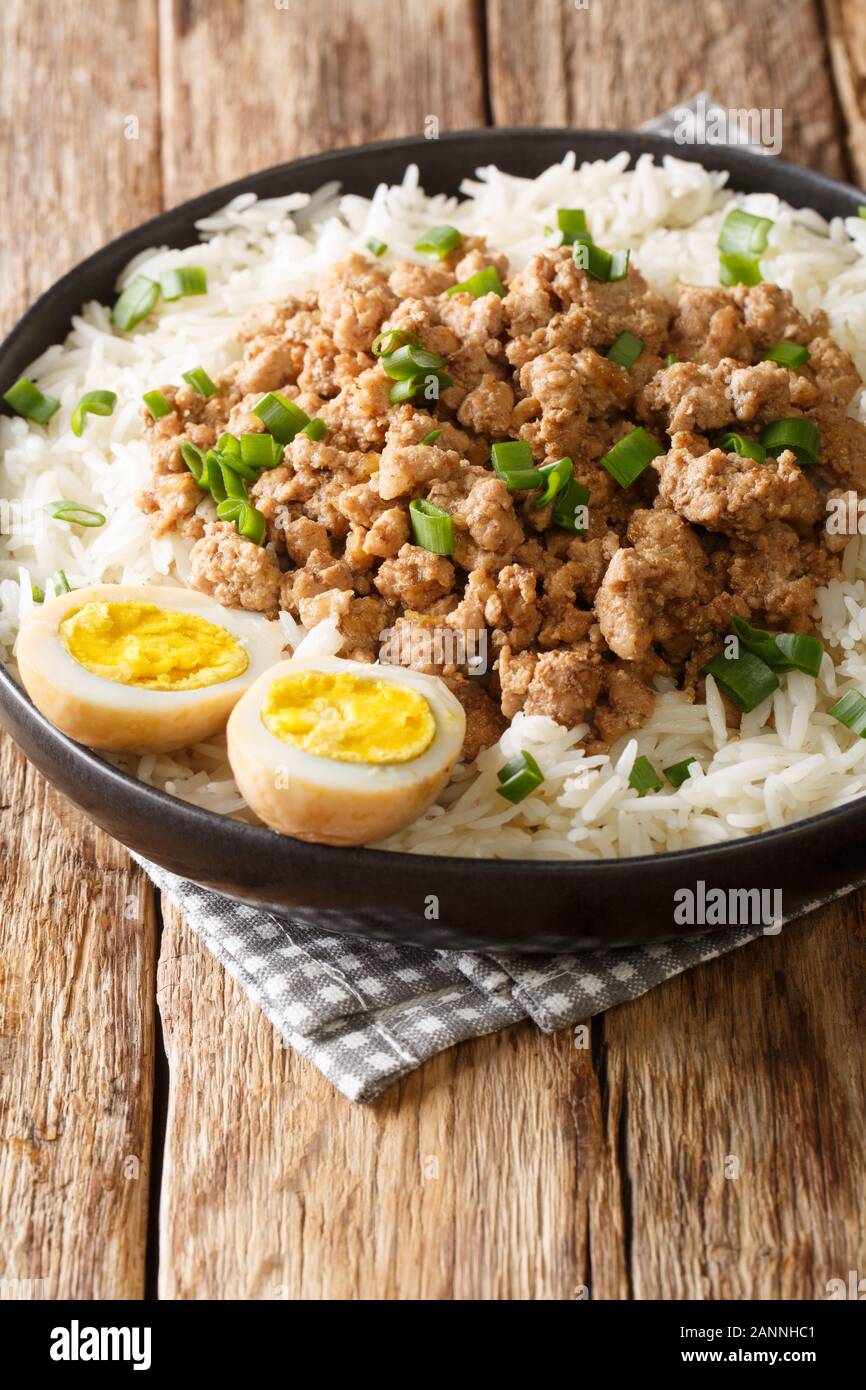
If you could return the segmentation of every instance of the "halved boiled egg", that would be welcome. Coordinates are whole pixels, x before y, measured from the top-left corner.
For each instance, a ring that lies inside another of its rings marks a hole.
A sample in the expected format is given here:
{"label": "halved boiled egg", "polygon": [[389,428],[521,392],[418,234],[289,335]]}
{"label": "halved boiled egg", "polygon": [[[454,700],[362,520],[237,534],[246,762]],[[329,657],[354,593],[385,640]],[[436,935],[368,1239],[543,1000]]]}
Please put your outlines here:
{"label": "halved boiled egg", "polygon": [[399,667],[312,656],[282,662],[261,676],[234,709],[227,729],[229,758],[241,793],[260,818],[275,830],[298,839],[342,845],[363,844],[381,840],[420,815],[444,787],[462,748],[466,719],[459,701],[439,678]]}
{"label": "halved boiled egg", "polygon": [[166,752],[194,744],[222,730],[234,705],[265,670],[280,661],[285,640],[279,624],[260,615],[222,607],[207,595],[193,590],[154,586],[97,585],[62,594],[41,607],[21,630],[16,653],[23,683],[36,707],[65,734],[94,748],[119,752]]}

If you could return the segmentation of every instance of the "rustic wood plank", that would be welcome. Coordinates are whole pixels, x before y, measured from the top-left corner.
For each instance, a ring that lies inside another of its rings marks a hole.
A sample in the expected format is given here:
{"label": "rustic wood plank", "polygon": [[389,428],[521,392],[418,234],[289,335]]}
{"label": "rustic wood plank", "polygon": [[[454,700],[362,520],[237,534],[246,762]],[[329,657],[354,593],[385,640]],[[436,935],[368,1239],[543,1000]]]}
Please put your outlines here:
{"label": "rustic wood plank", "polygon": [[860,0],[823,0],[827,37],[838,99],[845,124],[845,142],[852,178],[861,187],[866,187],[866,9]]}
{"label": "rustic wood plank", "polygon": [[163,146],[166,200],[169,205],[200,191],[263,167],[316,151],[374,139],[423,133],[427,117],[435,116],[441,131],[485,123],[480,7],[465,0],[434,0],[430,4],[395,0],[280,0],[254,4],[251,0],[227,0],[215,7],[206,0],[161,0]]}
{"label": "rustic wood plank", "polygon": [[845,172],[836,110],[819,12],[815,0],[754,0],[746,9],[724,0],[669,0],[663,4],[588,4],[585,9],[564,0],[539,0],[530,8],[518,0],[488,0],[490,94],[495,124],[633,127],[705,88],[726,108],[781,108],[783,112],[783,154],[839,177]]}
{"label": "rustic wood plank", "polygon": [[[124,851],[51,790],[4,736],[0,742],[0,969],[2,1124],[0,1128],[0,1211],[3,1223],[0,1279],[43,1279],[42,1295],[51,1298],[141,1297],[144,1281],[153,1060],[154,894]],[[7,246],[0,302],[4,332],[30,300],[71,264],[160,207],[155,10],[147,3],[119,10],[108,27],[86,21],[83,6],[9,0],[0,13],[0,49],[7,57],[7,74],[0,88],[0,190]],[[138,119],[137,140],[123,134],[127,116]],[[29,194],[38,189],[38,214]]]}

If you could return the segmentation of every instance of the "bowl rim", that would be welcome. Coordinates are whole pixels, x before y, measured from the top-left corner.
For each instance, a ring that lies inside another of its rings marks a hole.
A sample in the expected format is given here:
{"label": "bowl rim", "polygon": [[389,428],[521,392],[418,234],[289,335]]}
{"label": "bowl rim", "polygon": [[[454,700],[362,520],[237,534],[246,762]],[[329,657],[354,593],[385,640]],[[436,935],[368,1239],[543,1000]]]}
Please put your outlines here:
{"label": "bowl rim", "polygon": [[[292,839],[261,825],[252,825],[182,800],[114,766],[94,750],[63,735],[37,710],[4,662],[0,660],[0,711],[12,712],[38,739],[53,761],[69,764],[82,780],[114,799],[137,801],[144,815],[159,816],[168,828],[209,840],[216,852],[223,836],[256,854],[285,856],[286,869],[339,867],[341,873],[356,868],[392,870],[396,861],[407,861],[422,874],[426,869],[440,875],[464,871],[471,863],[473,874],[502,880],[503,874],[522,877],[535,868],[552,877],[572,881],[576,872],[603,874],[646,871],[663,863],[687,866],[693,861],[722,865],[747,847],[780,845],[810,834],[813,828],[866,818],[866,795],[778,828],[687,849],[616,858],[573,860],[537,858],[511,859],[424,854],[356,846],[332,846]],[[7,373],[7,363],[16,361],[19,341],[48,307],[87,273],[113,260],[125,265],[137,251],[160,241],[160,232],[174,216],[192,223],[266,181],[303,176],[326,163],[350,163],[360,156],[402,153],[409,164],[414,150],[419,156],[432,143],[420,135],[367,142],[281,162],[215,187],[164,210],[120,234],[68,270],[33,300],[0,344],[0,386],[21,372],[26,360]],[[608,146],[607,158],[625,149],[632,163],[642,154],[669,155],[729,173],[731,188],[737,188],[737,174],[749,179],[773,169],[775,181],[792,183],[791,194],[810,188],[832,198],[852,201],[851,216],[865,199],[858,188],[801,165],[736,147],[680,145],[664,134],[640,130],[513,126],[468,128],[442,134],[435,142],[438,147],[454,147],[456,160],[464,146],[481,140],[504,149],[515,139],[578,150],[582,141]],[[464,166],[463,179],[479,166]]]}

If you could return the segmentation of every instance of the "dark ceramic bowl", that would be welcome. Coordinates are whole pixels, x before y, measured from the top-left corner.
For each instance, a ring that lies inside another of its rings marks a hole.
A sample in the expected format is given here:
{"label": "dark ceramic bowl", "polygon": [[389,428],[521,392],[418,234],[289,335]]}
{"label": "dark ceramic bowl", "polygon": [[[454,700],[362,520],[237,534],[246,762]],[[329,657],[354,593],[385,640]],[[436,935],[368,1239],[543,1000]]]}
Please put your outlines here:
{"label": "dark ceramic bowl", "polygon": [[[783,829],[706,849],[596,863],[485,861],[434,858],[303,844],[190,806],[117,771],[94,753],[62,736],[38,713],[7,672],[0,666],[0,716],[22,749],[43,773],[109,834],[174,873],[322,929],[435,946],[545,951],[585,949],[665,939],[684,931],[674,921],[675,893],[683,888],[781,889],[786,919],[866,880],[866,798]],[[813,206],[826,216],[854,214],[863,197],[855,190],[793,165],[737,150],[675,146],[661,136],[622,132],[502,129],[463,132],[435,140],[398,140],[307,158],[261,172],[187,202],[119,238],[64,276],[32,306],[0,348],[0,395],[47,346],[65,338],[72,315],[89,299],[111,302],[118,273],[133,256],[155,244],[186,246],[197,241],[194,224],[246,189],[266,198],[315,188],[338,179],[345,191],[370,195],[379,181],[398,182],[408,161],[416,162],[426,191],[457,193],[461,179],[489,162],[517,175],[534,176],[572,149],[580,159],[609,158],[624,147],[633,155],[670,153],[730,171],[732,187],[745,191],[772,191],[795,205]],[[438,897],[438,919],[428,920],[424,908],[430,895]]]}

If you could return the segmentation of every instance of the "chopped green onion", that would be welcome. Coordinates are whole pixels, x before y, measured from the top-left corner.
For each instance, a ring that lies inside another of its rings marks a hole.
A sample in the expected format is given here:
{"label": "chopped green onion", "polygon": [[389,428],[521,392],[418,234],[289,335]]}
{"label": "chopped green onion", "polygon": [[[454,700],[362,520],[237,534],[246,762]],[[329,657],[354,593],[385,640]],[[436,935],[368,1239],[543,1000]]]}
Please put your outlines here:
{"label": "chopped green onion", "polygon": [[755,215],[739,208],[734,208],[728,213],[723,222],[717,243],[719,251],[725,254],[759,256],[766,250],[768,233],[773,226],[773,220]]}
{"label": "chopped green onion", "polygon": [[206,294],[207,290],[207,280],[206,271],[200,267],[182,267],[166,270],[160,274],[160,285],[163,296],[167,301],[173,301],[183,297]]}
{"label": "chopped green onion", "polygon": [[453,520],[450,514],[440,509],[425,499],[413,499],[409,506],[411,524],[414,543],[426,550],[438,555],[449,555],[453,553],[454,547]]}
{"label": "chopped green onion", "polygon": [[663,782],[649,760],[644,756],[640,756],[635,759],[629,779],[629,786],[638,792],[639,797],[645,796],[649,791],[660,790],[663,786]]}
{"label": "chopped green onion", "polygon": [[304,411],[293,402],[278,393],[268,392],[253,409],[252,413],[262,420],[267,430],[281,443],[288,444],[302,428],[309,424],[309,418]]}
{"label": "chopped green onion", "polygon": [[524,441],[508,441],[492,444],[491,459],[494,472],[512,491],[540,487],[544,481],[543,474],[535,465],[530,445]]}
{"label": "chopped green onion", "polygon": [[703,666],[702,674],[712,674],[725,694],[741,711],[748,712],[755,708],[779,687],[778,678],[766,663],[749,650],[744,650],[737,656],[728,657],[722,650]]}
{"label": "chopped green onion", "polygon": [[306,436],[315,442],[321,441],[325,436],[327,432],[327,423],[322,419],[317,417],[310,420],[309,424],[302,429],[299,433]]}
{"label": "chopped green onion", "polygon": [[223,478],[223,470],[221,466],[219,454],[213,449],[207,451],[205,459],[205,467],[203,472],[201,485],[210,491],[215,501],[219,503],[226,500],[227,494]]}
{"label": "chopped green onion", "polygon": [[793,450],[800,466],[817,463],[822,443],[820,432],[811,421],[799,418],[788,418],[769,423],[761,434],[761,442],[769,454],[777,455],[786,449]]}
{"label": "chopped green onion", "polygon": [[522,751],[506,763],[496,775],[500,784],[496,792],[514,804],[518,804],[541,785],[544,779],[538,764],[531,753]]}
{"label": "chopped green onion", "polygon": [[157,282],[138,274],[123,291],[113,307],[111,315],[113,323],[124,332],[128,332],[149,315],[157,303],[160,293],[160,287]]}
{"label": "chopped green onion", "polygon": [[265,516],[250,503],[237,498],[231,497],[220,503],[216,509],[219,520],[234,521],[239,534],[260,546],[264,538],[266,525]]}
{"label": "chopped green onion", "polygon": [[654,459],[666,451],[643,427],[637,427],[631,431],[600,459],[601,464],[623,488],[629,487]]}
{"label": "chopped green onion", "polygon": [[181,455],[196,483],[207,489],[206,467],[204,454],[200,449],[189,441],[184,441],[180,446]]}
{"label": "chopped green onion", "polygon": [[758,259],[746,255],[732,254],[720,254],[719,261],[719,282],[724,287],[730,287],[741,283],[750,286],[757,285],[763,281]]}
{"label": "chopped green onion", "polygon": [[581,209],[557,209],[557,225],[563,234],[562,245],[572,245],[577,240],[589,238],[589,234],[585,212]]}
{"label": "chopped green onion", "polygon": [[48,582],[52,585],[53,593],[55,597],[63,593],[68,593],[73,591],[73,586],[71,586],[64,570],[60,569],[50,576]]}
{"label": "chopped green onion", "polygon": [[112,415],[117,399],[115,392],[107,390],[95,390],[86,393],[82,396],[72,415],[71,426],[74,434],[78,437],[82,436],[86,414],[91,413],[98,416],[106,417]]}
{"label": "chopped green onion", "polygon": [[45,599],[45,593],[38,585],[32,584],[31,587],[31,597],[33,602],[39,604],[44,603]]}
{"label": "chopped green onion", "polygon": [[670,367],[678,362],[678,356],[674,353],[669,353],[666,358],[666,366]]}
{"label": "chopped green onion", "polygon": [[221,464],[233,470],[239,477],[251,482],[257,481],[259,471],[258,467],[244,460],[241,453],[236,454],[226,454],[217,452]]}
{"label": "chopped green onion", "polygon": [[283,453],[283,446],[271,435],[267,433],[245,433],[240,438],[241,461],[255,469],[272,469],[278,466],[282,459]]}
{"label": "chopped green onion", "polygon": [[228,456],[231,459],[241,457],[241,449],[240,440],[233,434],[229,432],[225,432],[217,439],[216,449],[218,453]]}
{"label": "chopped green onion", "polygon": [[100,512],[84,504],[80,504],[70,501],[61,499],[44,505],[43,511],[57,520],[79,525],[85,527],[99,527],[106,524],[106,517]]}
{"label": "chopped green onion", "polygon": [[573,464],[571,458],[565,457],[557,461],[543,466],[538,470],[546,484],[543,494],[532,503],[532,509],[537,510],[549,505],[566,486],[573,476]]}
{"label": "chopped green onion", "polygon": [[382,367],[388,376],[397,381],[410,379],[420,373],[441,371],[445,365],[444,360],[440,355],[413,344],[408,344],[380,357]]}
{"label": "chopped green onion", "polygon": [[448,225],[440,225],[430,229],[414,245],[415,251],[436,256],[441,260],[446,258],[449,254],[459,246],[462,240],[462,234],[455,228]]}
{"label": "chopped green onion", "polygon": [[420,339],[416,334],[409,331],[400,329],[391,329],[378,334],[372,344],[371,351],[374,356],[381,356],[389,354],[397,347],[405,342],[419,347],[423,346]]}
{"label": "chopped green onion", "polygon": [[761,359],[765,361],[774,361],[793,370],[797,369],[804,365],[810,358],[809,348],[786,341],[780,341],[771,346]]}
{"label": "chopped green onion", "polygon": [[433,445],[442,433],[442,428],[436,428],[432,430],[419,441],[419,444],[423,446],[428,446]]}
{"label": "chopped green onion", "polygon": [[664,776],[673,787],[677,789],[689,780],[690,774],[689,770],[692,765],[697,763],[697,759],[693,755],[684,760],[663,769]]}
{"label": "chopped green onion", "polygon": [[583,484],[572,478],[558,494],[554,502],[553,515],[553,520],[556,525],[577,534],[584,534],[587,528],[577,524],[577,510],[588,503],[590,494]]}
{"label": "chopped green onion", "polygon": [[623,279],[627,274],[630,254],[629,250],[622,250],[611,253],[590,242],[575,241],[573,251],[575,264],[586,271],[593,278],[601,282],[609,282]]}
{"label": "chopped green onion", "polygon": [[629,370],[633,367],[644,349],[644,341],[626,330],[618,335],[606,355],[609,360]]}
{"label": "chopped green onion", "polygon": [[[389,397],[392,403],[398,403],[411,399],[424,389],[426,399],[438,399],[439,391],[450,386],[452,382],[451,377],[442,370],[416,374],[408,379],[396,381],[389,393]],[[437,384],[437,389],[433,397],[427,396],[427,385],[434,380]]]}
{"label": "chopped green onion", "polygon": [[385,254],[388,248],[387,243],[375,237],[371,237],[366,241],[367,248],[373,256],[378,258]]}
{"label": "chopped green onion", "polygon": [[721,434],[718,446],[726,452],[735,453],[740,457],[754,460],[762,464],[766,462],[766,451],[762,444],[756,441],[750,440],[739,434],[731,431]]}
{"label": "chopped green onion", "polygon": [[232,460],[228,460],[222,456],[218,456],[226,497],[245,501],[247,497],[247,489],[245,480],[235,468]]}
{"label": "chopped green onion", "polygon": [[481,298],[493,292],[500,297],[505,297],[506,291],[495,266],[488,266],[447,290],[447,297],[451,297],[459,293],[469,293],[476,298]]}
{"label": "chopped green onion", "polygon": [[848,692],[833,705],[828,712],[831,716],[861,737],[866,738],[866,699],[860,692],[853,690]]}
{"label": "chopped green onion", "polygon": [[807,635],[790,633],[772,634],[767,630],[756,628],[741,618],[733,617],[732,624],[734,631],[744,647],[762,660],[773,670],[780,671],[799,670],[813,677],[818,677],[824,652],[823,643],[818,639]]}
{"label": "chopped green onion", "polygon": [[163,392],[157,388],[143,394],[142,398],[153,419],[157,420],[171,413],[173,408],[168,402]]}
{"label": "chopped green onion", "polygon": [[197,394],[206,397],[211,397],[217,393],[217,387],[203,368],[198,367],[182,373],[182,377]]}
{"label": "chopped green onion", "polygon": [[245,504],[244,500],[236,497],[225,497],[217,506],[217,516],[220,521],[237,521]]}
{"label": "chopped green onion", "polygon": [[56,398],[44,394],[28,379],[22,377],[5,393],[3,399],[21,416],[41,424],[47,423],[60,406],[60,402]]}

